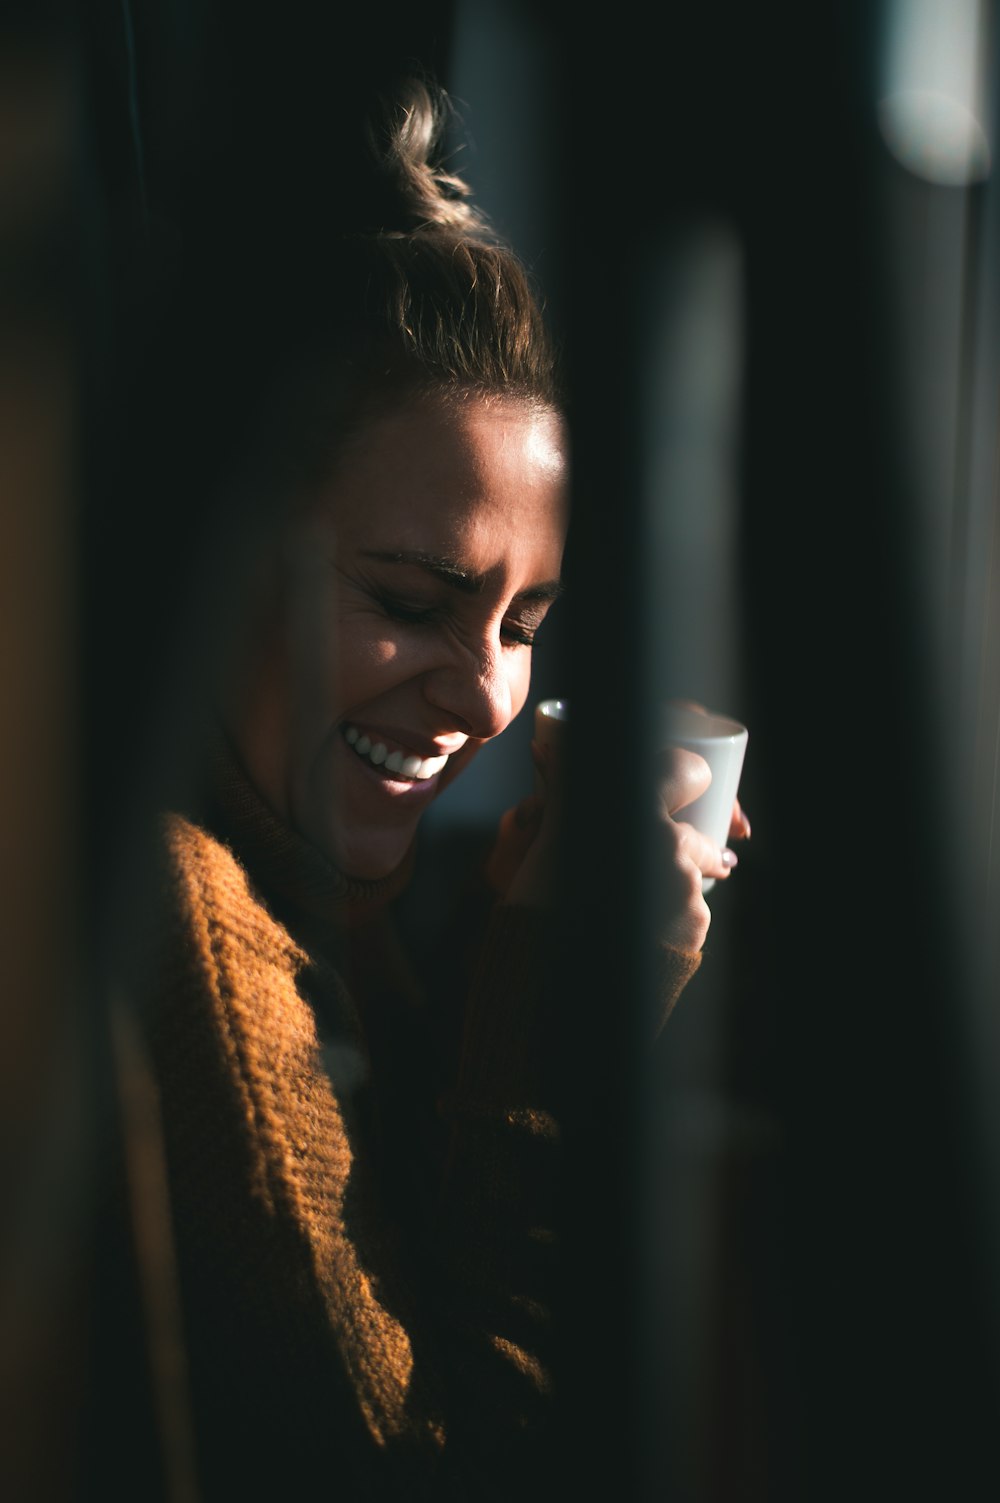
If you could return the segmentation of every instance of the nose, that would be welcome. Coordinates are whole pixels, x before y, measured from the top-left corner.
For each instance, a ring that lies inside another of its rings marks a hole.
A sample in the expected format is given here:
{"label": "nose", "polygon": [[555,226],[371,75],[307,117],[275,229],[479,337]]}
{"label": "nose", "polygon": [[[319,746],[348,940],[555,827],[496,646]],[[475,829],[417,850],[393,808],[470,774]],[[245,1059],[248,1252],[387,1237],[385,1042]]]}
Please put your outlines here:
{"label": "nose", "polygon": [[472,738],[486,740],[501,733],[513,719],[514,705],[510,668],[506,665],[501,648],[492,644],[485,644],[475,651],[462,647],[448,660],[427,671],[424,677],[424,694],[430,704],[446,714],[456,727]]}

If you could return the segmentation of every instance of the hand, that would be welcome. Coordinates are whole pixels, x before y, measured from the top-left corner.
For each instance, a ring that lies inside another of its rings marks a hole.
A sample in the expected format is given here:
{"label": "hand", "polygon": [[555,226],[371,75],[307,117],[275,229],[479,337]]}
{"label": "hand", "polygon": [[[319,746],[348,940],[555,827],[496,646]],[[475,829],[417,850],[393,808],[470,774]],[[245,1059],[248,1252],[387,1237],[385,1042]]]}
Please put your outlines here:
{"label": "hand", "polygon": [[[656,912],[661,916],[658,929],[660,939],[676,948],[695,954],[704,946],[712,916],[703,894],[702,877],[727,878],[736,862],[733,852],[720,850],[716,843],[683,820],[683,810],[705,792],[711,782],[711,772],[706,760],[693,751],[670,747],[661,754],[658,779],[661,846],[654,876]],[[738,839],[750,826],[736,804],[730,834]]]}
{"label": "hand", "polygon": [[[728,839],[748,839],[751,834],[751,827],[750,822],[737,797],[734,802]],[[686,699],[673,699],[671,703],[704,715],[709,713],[706,706],[698,702]]]}
{"label": "hand", "polygon": [[490,885],[498,895],[505,898],[515,877],[540,829],[543,810],[543,799],[536,795],[529,795],[504,812],[500,819],[496,840],[485,865],[485,875]]}
{"label": "hand", "polygon": [[751,834],[751,826],[750,821],[737,798],[734,802],[728,840],[749,839]]}
{"label": "hand", "polygon": [[[658,777],[659,799],[658,816],[661,839],[660,860],[656,862],[657,910],[662,916],[658,937],[679,949],[696,952],[703,947],[712,916],[702,892],[702,876],[725,880],[738,862],[734,853],[720,847],[683,821],[683,810],[705,791],[712,777],[706,761],[695,753],[677,748],[662,752]],[[502,815],[495,844],[486,866],[486,878],[505,902],[537,907],[551,906],[556,889],[559,833],[563,822],[562,779],[549,751],[532,742],[532,753],[545,793],[527,796]],[[736,799],[728,838],[743,839],[750,836],[750,821]]]}
{"label": "hand", "polygon": [[503,814],[499,824],[497,838],[485,869],[487,879],[496,892],[508,903],[540,908],[551,907],[555,895],[563,807],[562,780],[550,749],[532,741],[531,750],[543,792],[527,796]]}

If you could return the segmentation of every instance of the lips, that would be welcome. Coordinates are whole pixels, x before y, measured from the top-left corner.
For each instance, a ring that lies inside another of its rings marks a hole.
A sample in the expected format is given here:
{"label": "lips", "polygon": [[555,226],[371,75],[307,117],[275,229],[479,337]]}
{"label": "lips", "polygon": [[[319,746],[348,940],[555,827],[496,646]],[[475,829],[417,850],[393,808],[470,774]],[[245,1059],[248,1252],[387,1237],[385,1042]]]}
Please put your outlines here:
{"label": "lips", "polygon": [[423,758],[415,753],[406,751],[397,746],[390,747],[385,741],[374,738],[354,725],[348,724],[343,729],[344,738],[360,758],[381,771],[401,781],[426,781],[442,771],[449,759],[447,754]]}

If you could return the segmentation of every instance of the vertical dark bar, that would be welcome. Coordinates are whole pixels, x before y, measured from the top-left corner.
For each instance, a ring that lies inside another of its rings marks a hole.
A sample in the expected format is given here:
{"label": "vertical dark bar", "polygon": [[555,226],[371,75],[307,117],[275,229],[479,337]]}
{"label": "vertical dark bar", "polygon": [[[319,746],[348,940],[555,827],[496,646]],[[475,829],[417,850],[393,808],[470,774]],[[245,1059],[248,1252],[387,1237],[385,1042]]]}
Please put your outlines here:
{"label": "vertical dark bar", "polygon": [[565,1190],[559,1384],[561,1474],[571,1488],[594,1486],[620,1499],[638,1498],[642,1416],[637,1335],[643,1315],[637,1232],[642,1025],[648,985],[641,904],[635,886],[646,855],[639,807],[652,782],[647,719],[643,602],[634,589],[641,559],[639,394],[636,388],[643,314],[633,261],[642,227],[622,220],[634,186],[628,161],[639,142],[620,112],[633,106],[631,56],[618,23],[597,33],[556,7],[553,86],[557,91],[559,226],[559,306],[569,374],[574,515],[566,571],[566,685],[572,708],[569,772],[570,824],[565,866],[563,960]]}
{"label": "vertical dark bar", "polygon": [[37,5],[7,4],[0,22],[0,94],[4,108],[0,157],[0,725],[0,1272],[0,1495],[44,1499],[71,1495],[80,1443],[79,1413],[85,1386],[85,1201],[91,1166],[89,1040],[79,1010],[79,859],[76,766],[79,730],[75,653],[78,602],[75,554],[81,398],[81,315],[80,113],[72,6],[40,0]]}
{"label": "vertical dark bar", "polygon": [[[972,1156],[958,1048],[964,984],[938,790],[945,788],[933,728],[939,709],[925,651],[925,604],[914,585],[914,499],[908,494],[895,403],[894,329],[888,316],[881,214],[883,163],[876,129],[878,13],[854,5],[816,13],[792,65],[761,80],[761,167],[748,217],[751,287],[746,569],[756,588],[750,651],[759,724],[760,830],[768,857],[762,919],[772,930],[765,977],[776,1050],[774,1088],[781,1129],[782,1287],[774,1317],[789,1335],[790,1362],[768,1405],[787,1441],[777,1496],[815,1500],[939,1491],[974,1496],[992,1467],[987,1452],[997,1387],[985,1336],[984,1272],[969,1175]],[[794,9],[783,6],[778,25],[787,37],[798,29]],[[818,732],[803,756],[803,706]]]}
{"label": "vertical dark bar", "polygon": [[[630,587],[638,568],[639,435],[635,429],[636,313],[618,238],[570,220],[574,254],[569,286],[573,392],[574,538],[569,567],[568,680],[573,716],[569,789],[573,818],[568,854],[567,897],[568,1013],[575,1020],[566,1040],[567,1093],[566,1140],[569,1233],[566,1237],[569,1317],[565,1326],[563,1383],[574,1421],[574,1454],[582,1472],[606,1473],[618,1497],[636,1497],[635,1461],[638,1453],[635,1338],[640,1318],[636,1206],[639,1027],[648,977],[644,963],[643,906],[635,901],[635,881],[645,857],[637,816],[640,791],[653,785],[643,680],[642,603]],[[615,298],[592,300],[591,289],[602,284],[618,288]],[[612,750],[627,734],[630,750],[627,769]],[[575,1080],[592,1086],[577,1095]]]}
{"label": "vertical dark bar", "polygon": [[[574,524],[568,630],[573,822],[566,872],[565,995],[568,1114],[562,1461],[577,1476],[598,1475],[624,1498],[684,1496],[685,1456],[696,1456],[698,1503],[779,1503],[958,1489],[971,1496],[990,1463],[988,1437],[997,1388],[975,1133],[964,1099],[969,1082],[960,1051],[967,984],[941,823],[934,688],[913,561],[913,512],[899,446],[876,125],[877,12],[864,4],[751,11],[723,1],[694,15],[670,15],[662,35],[628,5],[592,29],[557,4],[547,8],[560,40],[561,280],[573,390]],[[646,651],[635,587],[640,550],[636,368],[646,313],[636,269],[656,233],[707,207],[733,219],[745,248],[748,344],[741,569],[747,587],[745,712],[753,728],[753,845],[738,876],[748,891],[731,945],[738,971],[727,1019],[730,1080],[761,1100],[775,1129],[767,1178],[725,1182],[722,1254],[706,1348],[716,1374],[698,1437],[678,1433],[669,1385],[664,1414],[645,1409],[636,1165],[643,1159],[642,926],[633,883],[642,866],[640,807],[651,773],[644,759]],[[667,1432],[664,1477],[644,1477],[636,1460],[653,1424]],[[598,1067],[607,1089],[600,1106],[571,1089]]]}

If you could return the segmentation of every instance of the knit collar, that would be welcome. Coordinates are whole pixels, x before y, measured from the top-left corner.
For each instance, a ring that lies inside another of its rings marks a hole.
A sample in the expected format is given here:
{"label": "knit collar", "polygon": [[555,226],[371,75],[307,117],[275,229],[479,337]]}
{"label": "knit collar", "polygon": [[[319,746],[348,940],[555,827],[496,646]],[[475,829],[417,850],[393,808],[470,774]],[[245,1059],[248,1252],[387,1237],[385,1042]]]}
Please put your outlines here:
{"label": "knit collar", "polygon": [[209,756],[210,786],[224,837],[256,883],[318,919],[353,923],[369,916],[397,896],[409,882],[414,863],[414,844],[395,871],[374,881],[346,877],[318,848],[274,814],[248,777],[229,739],[222,733],[214,743]]}

